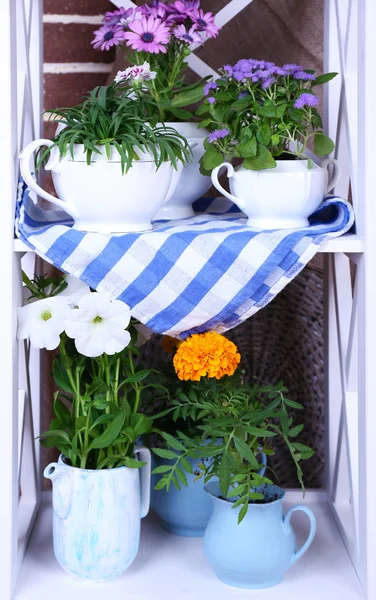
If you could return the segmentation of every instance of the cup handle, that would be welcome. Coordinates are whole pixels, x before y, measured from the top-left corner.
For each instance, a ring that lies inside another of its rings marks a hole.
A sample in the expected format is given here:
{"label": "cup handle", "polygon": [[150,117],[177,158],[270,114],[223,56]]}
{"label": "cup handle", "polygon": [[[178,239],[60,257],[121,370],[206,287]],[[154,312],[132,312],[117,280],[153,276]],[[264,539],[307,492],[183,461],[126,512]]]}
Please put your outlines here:
{"label": "cup handle", "polygon": [[141,504],[141,518],[143,518],[148,514],[150,506],[150,499],[151,477],[151,454],[149,449],[144,447],[138,447],[140,448],[135,448],[134,453],[135,455],[139,455],[141,461],[146,462],[146,465],[140,469]]}
{"label": "cup handle", "polygon": [[72,490],[73,482],[64,464],[53,462],[48,465],[44,470],[44,476],[52,481],[53,487],[57,486],[57,490],[53,494],[52,498],[53,510],[56,516],[61,519],[66,519],[70,512],[72,502],[73,488]]}
{"label": "cup handle", "polygon": [[337,184],[341,176],[341,172],[338,160],[337,160],[333,158],[331,158],[324,160],[321,164],[321,168],[326,169],[327,169],[329,165],[333,165],[333,175],[331,179],[328,184],[327,188],[326,193],[329,193]]}
{"label": "cup handle", "polygon": [[211,176],[212,182],[215,188],[222,193],[222,194],[233,202],[242,209],[246,206],[242,199],[236,197],[223,188],[218,179],[219,173],[222,168],[227,168],[227,175],[229,179],[233,177],[234,173],[234,168],[229,162],[225,162],[213,169]]}
{"label": "cup handle", "polygon": [[[47,200],[67,213],[73,218],[77,218],[77,213],[75,207],[72,203],[60,200],[47,192],[37,184],[30,170],[30,159],[35,150],[42,146],[52,146],[54,142],[47,139],[40,139],[34,141],[27,145],[25,149],[19,154],[20,164],[20,168],[22,176],[29,188],[41,197]],[[55,146],[45,167],[46,170],[58,170],[58,166],[60,159],[60,154],[57,147]]]}
{"label": "cup handle", "polygon": [[310,546],[315,536],[316,530],[316,519],[312,511],[307,507],[303,505],[296,505],[289,510],[285,516],[283,523],[285,525],[289,525],[293,512],[301,510],[300,511],[304,512],[308,516],[310,523],[310,531],[307,539],[303,545],[299,550],[294,552],[290,562],[290,566],[296,562],[303,556]]}

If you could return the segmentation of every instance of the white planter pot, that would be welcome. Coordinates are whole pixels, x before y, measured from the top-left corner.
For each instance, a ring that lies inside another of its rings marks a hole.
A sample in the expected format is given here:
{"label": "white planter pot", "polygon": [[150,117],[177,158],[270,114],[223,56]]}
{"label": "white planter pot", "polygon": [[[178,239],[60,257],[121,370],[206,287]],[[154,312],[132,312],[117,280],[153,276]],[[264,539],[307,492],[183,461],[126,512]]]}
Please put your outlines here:
{"label": "white planter pot", "polygon": [[[261,230],[270,229],[295,228],[305,227],[309,225],[308,217],[318,208],[325,196],[336,184],[340,176],[340,171],[338,163],[335,159],[326,159],[320,167],[315,164],[308,170],[308,160],[291,160],[277,161],[277,168],[258,171],[250,171],[241,167],[234,169],[230,163],[224,163],[212,171],[212,181],[215,187],[225,196],[234,202],[248,217],[247,225]],[[221,185],[218,179],[219,173],[222,168],[226,168],[230,184],[231,193],[227,192]],[[331,180],[328,184],[328,172],[327,168],[329,164],[333,165],[334,172]]]}
{"label": "white planter pot", "polygon": [[148,514],[150,497],[150,451],[144,448],[140,448],[135,451],[148,464],[139,470],[124,467],[100,470],[90,470],[74,468],[65,464],[61,456],[58,463],[49,463],[43,474],[53,482],[53,540],[55,557],[62,568],[76,579],[97,582],[109,581],[121,575],[130,565],[137,555],[140,535],[140,519]]}
{"label": "white planter pot", "polygon": [[57,147],[53,148],[46,169],[51,171],[58,198],[53,197],[36,183],[30,171],[30,158],[34,151],[42,146],[52,146],[51,140],[41,139],[29,144],[20,154],[21,173],[28,186],[38,195],[67,212],[74,220],[74,227],[79,230],[106,233],[121,233],[152,230],[151,220],[164,203],[172,197],[181,175],[183,166],[180,162],[177,172],[168,161],[163,163],[158,170],[150,156],[139,152],[140,160],[134,162],[128,172],[123,175],[121,170],[119,153],[112,147],[111,160],[107,160],[104,148],[101,155],[93,155],[92,165],[87,165],[83,145],[74,145],[74,161],[68,151],[65,157],[61,156]]}
{"label": "white planter pot", "polygon": [[184,137],[197,144],[192,150],[193,156],[192,160],[188,163],[184,165],[182,173],[172,197],[165,203],[154,218],[154,220],[163,219],[183,219],[196,215],[192,207],[192,203],[207,193],[212,185],[210,177],[204,176],[200,173],[200,159],[204,153],[204,141],[208,135],[208,130],[198,128],[198,124],[189,122],[172,122],[165,125],[175,129]]}

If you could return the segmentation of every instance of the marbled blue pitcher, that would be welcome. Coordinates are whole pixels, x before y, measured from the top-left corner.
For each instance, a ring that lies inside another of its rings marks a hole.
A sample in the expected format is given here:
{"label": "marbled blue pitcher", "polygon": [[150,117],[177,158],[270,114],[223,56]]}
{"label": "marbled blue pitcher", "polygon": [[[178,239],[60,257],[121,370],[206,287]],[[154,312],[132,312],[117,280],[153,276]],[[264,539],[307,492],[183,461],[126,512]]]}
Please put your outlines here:
{"label": "marbled blue pitcher", "polygon": [[[286,572],[307,550],[313,541],[316,530],[316,520],[311,510],[303,505],[293,506],[285,516],[282,505],[285,492],[277,486],[263,486],[262,491],[271,502],[263,504],[249,504],[248,511],[242,522],[238,525],[238,515],[241,507],[232,508],[232,503],[222,499],[218,482],[210,482],[204,487],[213,503],[213,512],[204,535],[204,553],[220,580],[231,586],[249,589],[257,589],[270,587],[280,583]],[[293,512],[299,510],[306,512],[310,522],[310,530],[307,540],[300,549],[296,551],[296,539],[290,521]]]}
{"label": "marbled blue pitcher", "polygon": [[52,463],[45,468],[44,475],[53,482],[53,540],[55,557],[62,568],[76,579],[94,582],[105,582],[120,576],[131,564],[137,555],[140,536],[140,519],[148,514],[150,497],[150,467],[151,463],[150,450],[143,448],[134,451],[148,464],[140,469],[123,467],[100,470],[91,470],[74,468],[64,463],[61,456],[58,463]]}
{"label": "marbled blue pitcher", "polygon": [[[185,473],[188,483],[187,487],[181,484],[180,492],[172,484],[169,491],[164,490],[155,490],[154,488],[161,476],[152,474],[151,506],[160,518],[162,527],[166,530],[176,535],[188,537],[203,537],[213,509],[211,498],[204,490],[204,478],[194,481],[200,471],[198,464],[201,462],[206,462],[211,459],[196,459],[188,458],[191,465],[193,473]],[[153,463],[153,467],[166,464],[173,464],[174,460],[162,459],[153,455],[152,459]],[[266,454],[260,453],[260,462],[264,465],[266,465]],[[260,471],[260,476],[265,474],[265,466]]]}

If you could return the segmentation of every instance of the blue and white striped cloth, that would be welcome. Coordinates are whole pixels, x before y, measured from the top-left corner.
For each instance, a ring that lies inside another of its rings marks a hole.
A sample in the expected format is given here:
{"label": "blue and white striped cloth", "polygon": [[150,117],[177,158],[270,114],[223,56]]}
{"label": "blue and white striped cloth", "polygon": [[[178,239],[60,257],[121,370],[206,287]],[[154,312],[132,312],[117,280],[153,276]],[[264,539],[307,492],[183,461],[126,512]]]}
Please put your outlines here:
{"label": "blue and white striped cloth", "polygon": [[41,209],[31,201],[27,188],[21,182],[16,219],[16,235],[39,255],[63,271],[79,278],[98,291],[105,291],[128,304],[134,317],[155,331],[184,339],[190,334],[212,330],[223,332],[234,327],[268,304],[309,262],[324,242],[348,231],[354,223],[353,209],[347,201],[334,197],[327,198],[320,209],[311,217],[311,226],[304,229],[290,230],[255,231],[245,225],[246,219],[236,206],[223,198],[200,200],[195,206],[197,213],[195,217],[179,221],[158,221],[153,232],[124,234],[115,236],[77,231],[71,227],[72,221],[61,211]]}

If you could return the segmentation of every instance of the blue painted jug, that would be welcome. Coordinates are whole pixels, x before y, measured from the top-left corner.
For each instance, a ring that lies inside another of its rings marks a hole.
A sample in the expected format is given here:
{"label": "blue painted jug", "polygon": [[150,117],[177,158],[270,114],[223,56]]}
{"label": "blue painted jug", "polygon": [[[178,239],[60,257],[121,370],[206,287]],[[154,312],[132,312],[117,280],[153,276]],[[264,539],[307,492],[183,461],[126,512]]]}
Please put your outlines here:
{"label": "blue painted jug", "polygon": [[[204,479],[203,477],[196,481],[197,474],[201,472],[198,466],[200,462],[205,462],[211,459],[196,459],[188,458],[191,465],[193,473],[185,473],[188,483],[187,487],[181,484],[180,492],[172,484],[169,491],[164,490],[155,490],[154,488],[161,476],[159,475],[152,475],[151,506],[160,518],[162,527],[169,532],[179,536],[190,537],[203,537],[213,509],[211,498],[204,490]],[[152,459],[153,467],[166,464],[173,464],[174,460],[162,459],[153,455]],[[266,466],[266,455],[260,452],[260,462]],[[266,467],[264,466],[259,473],[263,475]]]}
{"label": "blue painted jug", "polygon": [[123,467],[100,470],[89,470],[70,467],[60,456],[58,463],[50,463],[43,473],[53,483],[53,540],[55,557],[62,568],[76,579],[94,582],[105,582],[120,576],[130,565],[137,555],[140,536],[140,519],[148,514],[150,495],[150,451],[144,448],[140,448],[135,451],[147,465],[139,469]]}
{"label": "blue painted jug", "polygon": [[[218,482],[210,482],[204,487],[213,503],[213,512],[204,535],[204,552],[210,564],[214,569],[219,579],[230,586],[249,589],[259,589],[273,586],[281,582],[286,572],[307,550],[313,541],[316,530],[316,520],[311,510],[303,505],[295,505],[284,515],[282,503],[285,493],[280,487],[272,485],[260,488],[266,499],[273,500],[268,503],[260,504],[249,504],[247,513],[242,522],[238,525],[238,515],[241,507],[232,508],[232,503],[222,498]],[[293,512],[299,510],[306,513],[310,522],[310,530],[307,540],[300,549],[296,551],[296,538],[290,522]]]}

